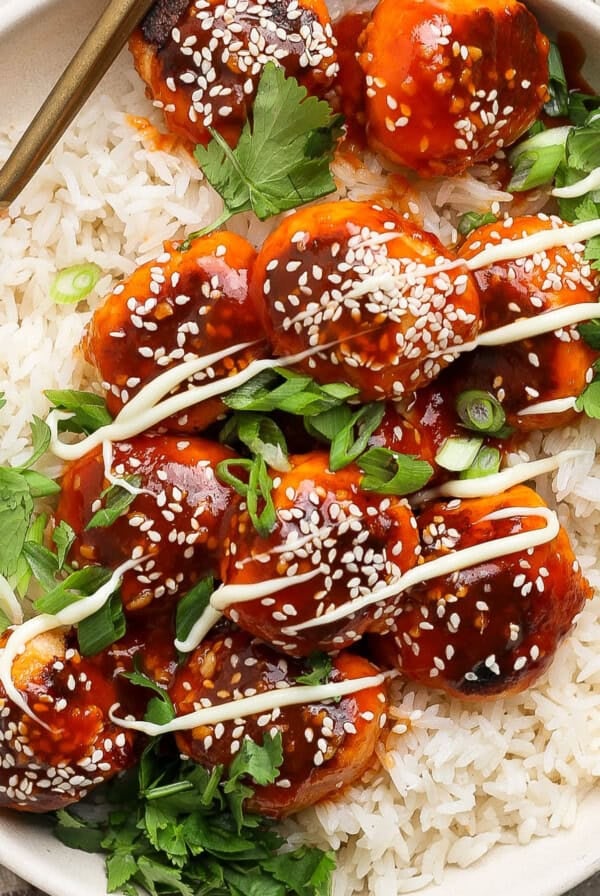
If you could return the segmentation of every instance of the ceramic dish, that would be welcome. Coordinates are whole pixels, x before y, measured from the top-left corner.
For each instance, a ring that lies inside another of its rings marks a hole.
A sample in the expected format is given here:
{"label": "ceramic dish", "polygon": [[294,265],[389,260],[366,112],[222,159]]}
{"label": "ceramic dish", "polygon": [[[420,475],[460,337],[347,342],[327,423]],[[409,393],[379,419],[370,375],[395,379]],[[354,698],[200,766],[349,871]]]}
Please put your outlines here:
{"label": "ceramic dish", "polygon": [[[0,109],[4,120],[25,125],[98,14],[98,4],[92,0],[11,0],[0,0]],[[483,859],[465,870],[453,868],[446,872],[443,885],[422,890],[423,896],[474,896],[483,892],[488,896],[503,896],[508,891],[514,896],[550,896],[563,892],[600,868],[600,842],[597,835],[597,821],[600,811],[600,791],[594,791],[581,805],[574,828],[544,839],[535,840],[525,847],[498,846]],[[52,896],[102,896],[106,893],[103,858],[69,850],[55,840],[39,820],[23,815],[0,813],[0,862]],[[547,30],[571,32],[584,44],[589,59],[584,73],[593,85],[600,86],[600,8],[588,0],[532,0],[529,4]],[[130,64],[125,53],[110,71],[99,89],[110,90],[117,87],[123,67]]]}

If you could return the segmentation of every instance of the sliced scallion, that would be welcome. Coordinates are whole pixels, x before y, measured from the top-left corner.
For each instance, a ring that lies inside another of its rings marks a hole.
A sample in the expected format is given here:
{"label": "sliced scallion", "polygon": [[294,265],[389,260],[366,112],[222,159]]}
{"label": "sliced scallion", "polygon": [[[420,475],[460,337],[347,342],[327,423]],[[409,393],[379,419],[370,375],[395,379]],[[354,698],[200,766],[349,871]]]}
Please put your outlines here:
{"label": "sliced scallion", "polygon": [[453,472],[461,472],[469,468],[473,463],[483,443],[483,438],[467,437],[449,437],[444,442],[435,457],[436,463],[443,468]]}
{"label": "sliced scallion", "polygon": [[544,106],[544,110],[547,115],[551,117],[563,117],[568,115],[569,111],[569,94],[566,76],[559,49],[556,44],[551,43],[548,60],[549,74],[549,80],[548,84],[549,88],[550,98]]}
{"label": "sliced scallion", "polygon": [[552,182],[557,170],[565,158],[567,139],[572,130],[571,126],[566,126],[542,131],[519,143],[509,154],[509,160],[513,170],[513,175],[507,189],[511,192],[518,192],[528,190]]}
{"label": "sliced scallion", "polygon": [[80,301],[88,296],[102,275],[102,271],[99,266],[93,263],[86,263],[65,268],[58,272],[50,287],[50,297],[59,304],[72,304]]}
{"label": "sliced scallion", "polygon": [[209,576],[199,581],[177,604],[176,617],[176,637],[178,641],[185,641],[200,617],[209,604],[210,598],[215,589],[213,577]]}
{"label": "sliced scallion", "polygon": [[98,611],[82,620],[78,625],[78,639],[80,653],[84,656],[93,656],[99,653],[124,636],[126,632],[126,621],[120,594],[116,591]]}
{"label": "sliced scallion", "polygon": [[361,489],[383,494],[403,496],[417,491],[427,483],[433,474],[433,470],[430,464],[415,456],[400,454],[385,448],[372,448],[359,457],[357,464],[365,474],[360,483]]}
{"label": "sliced scallion", "polygon": [[459,479],[472,479],[485,477],[496,473],[499,471],[501,459],[500,451],[496,448],[491,446],[482,446],[470,467],[460,472]]}
{"label": "sliced scallion", "polygon": [[497,223],[498,217],[490,212],[486,213],[468,212],[461,216],[458,223],[458,233],[465,237],[480,227],[490,224]]}
{"label": "sliced scallion", "polygon": [[501,404],[491,393],[483,390],[466,390],[459,395],[456,401],[456,408],[458,416],[465,427],[479,433],[496,434],[502,430],[506,422],[506,416]]}

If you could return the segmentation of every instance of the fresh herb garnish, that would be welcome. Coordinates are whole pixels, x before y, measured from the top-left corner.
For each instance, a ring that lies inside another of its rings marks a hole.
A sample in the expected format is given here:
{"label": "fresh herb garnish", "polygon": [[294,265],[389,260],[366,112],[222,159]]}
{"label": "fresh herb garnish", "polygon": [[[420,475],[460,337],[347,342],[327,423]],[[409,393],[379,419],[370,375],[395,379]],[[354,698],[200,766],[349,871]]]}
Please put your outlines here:
{"label": "fresh herb garnish", "polygon": [[577,399],[575,406],[576,410],[584,413],[589,417],[593,419],[600,419],[600,379],[595,378],[583,391]]}
{"label": "fresh herb garnish", "polygon": [[381,402],[373,402],[361,406],[358,410],[352,409],[347,405],[341,405],[316,416],[305,418],[305,426],[309,433],[330,443],[330,451],[329,468],[333,471],[339,470],[354,462],[366,450],[369,438],[380,424],[385,412],[385,405]]}
{"label": "fresh herb garnish", "polygon": [[470,467],[460,472],[459,479],[467,479],[482,478],[497,473],[500,468],[501,456],[500,452],[497,448],[490,446],[482,446],[476,456]]}
{"label": "fresh herb garnish", "polygon": [[163,746],[155,744],[145,752],[138,771],[116,781],[106,789],[109,802],[102,821],[84,821],[72,811],[62,810],[56,813],[55,835],[68,846],[92,852],[103,850],[106,855],[109,891],[135,896],[139,888],[155,896],[178,894],[188,896],[329,896],[335,861],[331,853],[308,847],[284,852],[285,843],[268,821],[244,811],[245,800],[252,792],[251,783],[269,784],[276,780],[282,760],[281,736],[266,734],[262,746],[245,740],[227,775],[219,765],[210,772],[199,765],[166,756]]}
{"label": "fresh herb garnish", "polygon": [[458,395],[456,402],[456,411],[462,423],[466,428],[478,433],[485,433],[486,435],[501,436],[508,434],[506,426],[506,416],[501,404],[491,393],[483,390],[466,390]]}
{"label": "fresh herb garnish", "polygon": [[[100,500],[104,502],[104,506],[96,511],[86,526],[86,530],[94,528],[104,528],[113,524],[126,511],[136,498],[136,493],[125,488],[118,484],[113,484],[100,493]],[[142,479],[137,475],[130,475],[123,477],[125,482],[134,489],[139,489]]]}
{"label": "fresh herb garnish", "polygon": [[102,269],[94,263],[84,263],[59,270],[50,286],[50,296],[57,304],[74,304],[88,296],[102,275]]}
{"label": "fresh herb garnish", "polygon": [[145,716],[145,720],[154,724],[161,725],[167,724],[175,718],[176,713],[172,702],[166,690],[160,687],[156,682],[141,671],[138,660],[138,656],[136,656],[134,662],[135,668],[133,672],[129,673],[122,672],[122,677],[126,679],[133,684],[153,691],[155,696],[150,700],[146,708]]}
{"label": "fresh herb garnish", "polygon": [[474,462],[483,443],[483,438],[455,437],[448,437],[442,444],[436,455],[435,459],[437,464],[447,470],[454,472],[461,472],[468,469]]}
{"label": "fresh herb garnish", "polygon": [[209,604],[210,598],[215,589],[213,576],[208,576],[195,584],[191,590],[187,592],[185,596],[178,601],[176,612],[176,639],[181,642],[186,640],[194,626]]}
{"label": "fresh herb garnish", "polygon": [[52,540],[57,549],[57,555],[58,571],[63,569],[67,555],[76,537],[76,533],[67,522],[62,519],[52,532]]}
{"label": "fresh herb garnish", "polygon": [[44,393],[54,408],[62,411],[69,412],[72,416],[68,419],[60,422],[58,428],[60,432],[82,433],[88,435],[105,425],[109,425],[113,419],[107,409],[105,399],[101,396],[89,392],[74,390],[48,390]]}
{"label": "fresh herb garnish", "polygon": [[252,412],[239,412],[232,415],[224,425],[219,435],[220,441],[227,444],[234,444],[238,441],[247,448],[251,454],[262,456],[269,466],[280,471],[287,471],[290,465],[287,459],[288,451],[285,436],[275,421],[266,415]]}
{"label": "fresh herb garnish", "polygon": [[459,234],[465,237],[478,228],[486,225],[498,222],[498,217],[490,212],[486,213],[469,212],[464,214],[459,218],[458,229]]}
{"label": "fresh herb garnish", "polygon": [[311,671],[297,676],[296,683],[311,686],[317,686],[326,684],[333,667],[332,659],[327,653],[319,652],[311,655],[307,661],[311,667]]}
{"label": "fresh herb garnish", "polygon": [[517,192],[526,191],[551,182],[565,158],[565,148],[568,136],[572,129],[568,126],[542,130],[517,144],[509,155],[509,161],[513,168],[513,173],[507,188],[510,192]]}
{"label": "fresh herb garnish", "polygon": [[210,229],[220,227],[232,216],[241,212],[252,211],[262,220],[327,195],[336,189],[329,167],[332,153],[341,129],[342,119],[333,113],[328,103],[313,96],[292,77],[287,77],[281,67],[269,62],[262,72],[253,106],[252,123],[246,121],[235,150],[231,149],[218,132],[209,127],[212,139],[207,147],[196,146],[195,157],[207,179],[224,200],[224,212]]}
{"label": "fresh herb garnish", "polygon": [[365,474],[361,480],[360,487],[365,490],[383,494],[402,496],[417,491],[427,483],[433,474],[433,469],[429,463],[415,456],[402,454],[381,447],[369,449],[356,461]]}
{"label": "fresh herb garnish", "polygon": [[577,329],[584,340],[591,348],[597,351],[600,351],[600,320],[596,319],[580,324]]}
{"label": "fresh herb garnish", "polygon": [[551,117],[567,117],[569,113],[569,93],[567,81],[559,49],[555,43],[551,42],[548,59],[549,75],[548,89],[550,95],[549,99],[544,106],[544,112]]}
{"label": "fresh herb garnish", "polygon": [[124,637],[126,630],[126,620],[120,594],[116,591],[95,613],[80,621],[78,625],[78,640],[80,653],[84,656],[93,656],[99,653],[112,644]]}
{"label": "fresh herb garnish", "polygon": [[[235,458],[220,462],[216,468],[216,476],[223,483],[229,485],[242,496],[246,499],[247,510],[254,527],[262,537],[267,537],[274,528],[277,518],[272,496],[273,481],[269,475],[264,458],[256,455],[253,459]],[[237,468],[246,472],[249,479],[243,480],[231,472],[231,468]]]}
{"label": "fresh herb garnish", "polygon": [[266,371],[256,376],[240,387],[223,396],[224,403],[233,410],[267,413],[277,411],[305,417],[316,416],[342,404],[358,394],[358,390],[344,383],[336,383],[319,385],[311,377],[283,368],[277,368],[276,370]]}

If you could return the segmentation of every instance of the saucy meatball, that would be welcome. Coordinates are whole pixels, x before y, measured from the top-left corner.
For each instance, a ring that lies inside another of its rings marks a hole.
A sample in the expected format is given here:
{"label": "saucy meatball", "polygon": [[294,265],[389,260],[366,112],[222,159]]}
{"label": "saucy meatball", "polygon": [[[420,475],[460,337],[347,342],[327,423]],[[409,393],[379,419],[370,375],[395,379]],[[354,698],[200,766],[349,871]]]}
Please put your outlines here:
{"label": "saucy meatball", "polygon": [[252,298],[265,317],[266,326],[276,354],[284,355],[315,351],[295,365],[321,382],[345,381],[359,390],[361,400],[397,398],[434,378],[454,358],[453,349],[476,336],[479,326],[479,302],[474,281],[465,270],[429,271],[434,264],[453,260],[436,238],[415,227],[394,212],[363,202],[342,201],[306,208],[284,219],[265,241],[254,268],[251,283]]}
{"label": "saucy meatball", "polygon": [[[140,267],[108,297],[104,305],[95,312],[82,345],[86,357],[98,369],[107,393],[107,407],[114,416],[145,386],[163,372],[182,362],[192,361],[243,343],[254,343],[245,349],[229,353],[226,357],[189,377],[176,391],[180,392],[237,373],[266,352],[264,332],[257,322],[248,294],[248,281],[256,253],[247,241],[233,233],[217,232],[193,241],[187,251],[168,250],[159,258]],[[162,426],[174,431],[195,431],[204,429],[224,412],[220,398],[211,398],[163,421]]]}
{"label": "saucy meatball", "polygon": [[[310,703],[280,708],[214,725],[202,725],[176,735],[177,745],[182,753],[209,768],[217,764],[229,765],[247,737],[261,744],[266,734],[281,734],[284,759],[274,784],[258,786],[248,804],[249,809],[269,817],[281,817],[293,813],[333,795],[360,777],[371,762],[381,729],[386,721],[386,692],[384,684],[360,690],[335,702]],[[311,671],[310,663],[281,656],[246,633],[233,631],[207,640],[184,662],[169,692],[178,715],[243,698],[296,685],[299,677]],[[326,684],[377,675],[378,669],[361,657],[344,652],[334,658]]]}
{"label": "saucy meatball", "polygon": [[[117,701],[138,712],[143,711],[131,696],[131,689],[123,679],[113,677],[114,664],[107,653],[91,658],[81,657],[74,631],[56,630],[34,637],[13,663],[12,676],[15,686],[42,724],[34,720],[8,698],[0,684],[0,738],[2,745],[0,764],[0,806],[31,812],[48,812],[80,800],[100,784],[134,764],[138,757],[137,734],[122,729],[110,721],[109,710]],[[7,632],[0,641],[0,652],[11,632]]]}
{"label": "saucy meatball", "polygon": [[196,581],[217,571],[221,549],[219,532],[223,516],[233,497],[233,491],[215,478],[215,467],[220,461],[233,458],[233,453],[217,444],[202,439],[144,434],[129,441],[113,443],[111,473],[116,478],[138,477],[140,490],[126,510],[110,525],[87,528],[93,516],[103,505],[101,495],[108,485],[102,449],[96,449],[66,467],[56,514],[57,521],[66,521],[77,535],[69,555],[70,562],[78,566],[97,564],[113,568],[130,558],[140,558],[140,565],[124,575],[121,591],[126,610],[138,610],[153,602],[182,596]]}
{"label": "saucy meatball", "polygon": [[[577,415],[574,410],[545,413],[529,413],[528,408],[543,402],[578,396],[592,379],[598,354],[585,343],[575,325],[506,345],[481,347],[458,361],[445,379],[455,391],[472,388],[482,388],[493,394],[503,405],[509,424],[524,432],[565,425]],[[486,331],[570,305],[589,302],[596,303],[600,297],[600,280],[584,257],[584,245],[577,244],[534,252],[528,256],[483,267],[474,273],[480,294],[482,327]],[[460,255],[469,260],[482,250],[564,225],[560,218],[538,215],[519,218],[485,226],[474,231],[461,247]]]}
{"label": "saucy meatball", "polygon": [[[502,556],[426,582],[410,590],[394,623],[394,633],[381,639],[378,656],[392,658],[407,678],[440,688],[458,697],[480,699],[519,692],[532,685],[550,664],[556,650],[592,592],[580,569],[565,531],[561,528],[557,536],[544,544]],[[424,565],[437,558],[496,539],[542,528],[545,524],[543,517],[525,513],[546,506],[536,493],[523,485],[493,497],[435,503],[427,508],[419,518]],[[507,507],[515,512],[499,519],[495,515]]]}
{"label": "saucy meatball", "polygon": [[259,80],[265,65],[271,61],[282,67],[288,76],[293,76],[312,94],[323,95],[328,89],[337,70],[334,40],[326,4],[321,0],[215,0],[171,3],[161,0],[130,39],[130,47],[137,70],[144,81],[156,107],[162,108],[168,129],[195,144],[207,144],[210,139],[209,128],[215,128],[232,147],[236,144],[242,128],[251,111]]}
{"label": "saucy meatball", "polygon": [[[415,519],[406,501],[395,497],[384,497],[359,490],[361,475],[354,465],[333,473],[328,468],[328,455],[320,451],[307,455],[291,458],[292,470],[278,476],[272,494],[277,516],[274,530],[266,538],[254,530],[244,501],[234,503],[227,515],[223,529],[225,550],[221,567],[221,578],[226,585],[260,586],[260,582],[281,580],[281,587],[277,592],[225,606],[225,614],[239,626],[289,654],[305,657],[318,650],[335,651],[358,641],[366,629],[386,631],[394,611],[393,603],[372,606],[341,619],[296,633],[287,632],[288,628],[319,616],[394,579],[416,564],[418,540]],[[305,582],[286,585],[287,577],[311,575]]]}
{"label": "saucy meatball", "polygon": [[512,144],[533,124],[547,97],[549,43],[539,30],[535,16],[518,0],[433,0],[380,0],[359,40],[359,61],[365,74],[366,92],[367,137],[371,145],[392,161],[410,167],[423,176],[445,176],[460,173],[474,163],[490,159],[501,147]]}

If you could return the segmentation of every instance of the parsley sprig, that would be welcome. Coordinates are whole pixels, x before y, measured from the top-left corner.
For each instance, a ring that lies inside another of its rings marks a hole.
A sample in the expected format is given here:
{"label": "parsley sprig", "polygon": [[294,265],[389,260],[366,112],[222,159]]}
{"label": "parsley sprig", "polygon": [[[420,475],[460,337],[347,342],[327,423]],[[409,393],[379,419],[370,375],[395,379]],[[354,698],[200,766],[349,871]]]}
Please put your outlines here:
{"label": "parsley sprig", "polygon": [[165,755],[165,745],[155,743],[144,753],[138,770],[113,783],[106,791],[108,799],[104,818],[93,822],[72,811],[62,810],[56,813],[55,835],[68,846],[92,852],[103,851],[106,855],[108,890],[134,896],[142,890],[154,896],[177,894],[181,896],[322,896],[328,896],[335,862],[332,854],[308,846],[287,852],[285,842],[267,821],[244,810],[247,799],[253,792],[252,783],[263,785],[276,781],[283,758],[281,736],[266,734],[262,746],[246,739],[226,774],[220,765],[210,771],[197,764]]}
{"label": "parsley sprig", "polygon": [[[231,149],[218,132],[209,128],[213,140],[206,146],[196,146],[195,157],[207,179],[224,200],[224,212],[208,230],[222,226],[229,218],[240,212],[252,211],[262,220],[322,197],[334,191],[335,185],[329,166],[335,144],[341,131],[342,118],[333,113],[328,103],[312,96],[292,77],[286,77],[283,69],[269,62],[263,70],[253,107],[252,122],[246,121],[235,150]],[[192,236],[199,236],[208,231],[202,230]]]}

